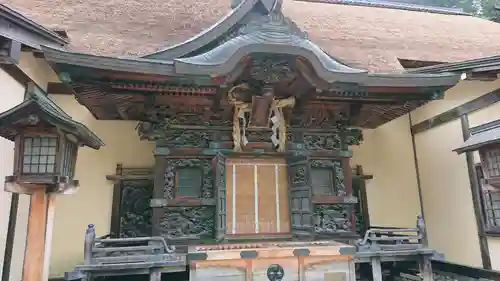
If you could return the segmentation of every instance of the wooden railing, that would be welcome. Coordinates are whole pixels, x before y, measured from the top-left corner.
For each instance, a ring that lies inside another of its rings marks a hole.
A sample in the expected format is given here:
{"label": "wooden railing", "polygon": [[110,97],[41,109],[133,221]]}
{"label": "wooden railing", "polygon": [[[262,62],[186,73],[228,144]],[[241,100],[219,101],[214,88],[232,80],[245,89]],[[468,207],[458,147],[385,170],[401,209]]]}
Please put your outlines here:
{"label": "wooden railing", "polygon": [[84,253],[84,264],[78,265],[74,271],[66,274],[65,279],[70,280],[81,279],[84,281],[90,281],[97,277],[103,276],[124,275],[135,275],[150,274],[150,280],[160,281],[162,272],[176,271],[178,267],[184,269],[186,262],[184,256],[175,254],[175,247],[168,245],[163,237],[110,238],[109,235],[97,238],[95,232],[93,225],[89,225],[85,236]]}
{"label": "wooden railing", "polygon": [[[446,262],[433,260],[432,264],[434,281],[496,281],[500,280],[500,272],[498,271],[489,270]],[[414,264],[404,262],[396,264],[391,272],[392,277],[391,279],[395,281],[412,281],[421,280],[418,274],[418,269]]]}

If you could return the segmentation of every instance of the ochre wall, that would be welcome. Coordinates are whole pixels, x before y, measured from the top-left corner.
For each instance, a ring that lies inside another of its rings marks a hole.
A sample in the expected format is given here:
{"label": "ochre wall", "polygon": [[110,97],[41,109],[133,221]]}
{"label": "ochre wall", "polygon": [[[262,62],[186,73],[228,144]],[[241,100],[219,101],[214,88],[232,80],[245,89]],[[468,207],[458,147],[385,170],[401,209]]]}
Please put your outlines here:
{"label": "ochre wall", "polygon": [[90,223],[95,225],[98,236],[109,234],[112,201],[113,183],[106,180],[106,175],[115,174],[116,163],[121,163],[125,166],[140,167],[151,167],[154,162],[153,153],[154,143],[140,140],[135,130],[136,122],[122,121],[98,121],[90,114],[86,108],[78,104],[73,96],[56,95],[51,97],[58,105],[76,120],[84,124],[104,141],[105,146],[98,150],[84,148],[79,150],[75,176],[80,182],[81,187],[76,194],[69,196],[62,196],[57,198],[50,272],[50,276],[62,276],[65,271],[69,271],[83,259],[83,241],[86,228]]}
{"label": "ochre wall", "polygon": [[[415,135],[415,139],[422,191],[424,213],[427,225],[430,246],[445,254],[446,260],[462,264],[482,267],[477,228],[474,213],[465,155],[458,155],[452,151],[463,143],[460,119],[458,119]],[[413,123],[415,124],[446,111],[487,93],[500,87],[500,82],[461,81],[458,85],[446,92],[445,100],[434,101],[412,112]],[[471,127],[496,118],[484,109],[470,115]],[[500,242],[492,239],[492,260],[496,261],[495,268],[500,270],[500,252],[493,253],[495,246],[500,250]]]}
{"label": "ochre wall", "polygon": [[412,146],[408,114],[379,127],[373,130],[363,130],[364,140],[361,145],[352,148],[353,152],[352,165],[362,165],[364,173],[373,175],[373,179],[367,181],[367,193],[371,226],[382,226],[415,227],[417,217],[420,213],[420,205],[418,197],[418,191]]}
{"label": "ochre wall", "polygon": [[[11,193],[3,191],[3,180],[5,176],[12,175],[13,170],[14,142],[0,138],[0,177],[1,181],[0,196],[0,264],[3,264],[5,246],[9,217],[11,197]],[[17,222],[15,232],[17,234],[14,239],[13,254],[11,263],[10,280],[17,281],[21,279],[23,261],[24,259],[25,237],[27,226],[27,215],[30,202],[28,195],[20,195],[19,200],[19,206]],[[0,68],[0,81],[1,93],[0,112],[7,110],[23,101],[25,88]],[[0,268],[0,273],[2,272],[2,268]]]}

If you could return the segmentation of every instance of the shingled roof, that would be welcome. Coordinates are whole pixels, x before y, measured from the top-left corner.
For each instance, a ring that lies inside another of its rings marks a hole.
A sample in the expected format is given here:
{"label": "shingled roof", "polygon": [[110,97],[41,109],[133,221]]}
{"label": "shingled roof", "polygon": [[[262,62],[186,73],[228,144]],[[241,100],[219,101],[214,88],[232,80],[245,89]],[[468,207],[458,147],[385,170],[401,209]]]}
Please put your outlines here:
{"label": "shingled roof", "polygon": [[[372,5],[345,5],[338,1],[310,2],[291,0],[284,0],[283,11],[285,15],[295,21],[300,28],[308,33],[310,40],[322,47],[327,52],[350,66],[375,71],[387,71],[401,69],[398,58],[420,60],[452,62],[494,55],[498,53],[500,42],[500,24],[482,19],[454,12],[411,9]],[[163,47],[184,41],[216,23],[231,9],[230,4],[231,0],[172,0],[168,1],[160,0],[141,1],[131,0],[111,1],[89,0],[83,1],[71,0],[3,0],[11,7],[18,10],[35,21],[48,27],[65,29],[71,41],[71,48],[75,51],[93,54],[112,56],[134,56],[145,55]]]}

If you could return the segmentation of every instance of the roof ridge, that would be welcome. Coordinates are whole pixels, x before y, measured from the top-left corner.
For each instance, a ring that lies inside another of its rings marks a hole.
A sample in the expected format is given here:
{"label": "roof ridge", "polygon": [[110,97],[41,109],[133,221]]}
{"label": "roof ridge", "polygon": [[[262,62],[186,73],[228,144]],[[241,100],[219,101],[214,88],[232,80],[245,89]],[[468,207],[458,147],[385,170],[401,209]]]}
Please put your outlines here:
{"label": "roof ridge", "polygon": [[472,16],[472,14],[464,12],[462,9],[458,8],[438,7],[434,6],[430,6],[415,4],[394,1],[378,0],[294,0],[292,1],[305,2],[312,2],[328,4],[350,5],[357,6],[361,6],[382,8],[403,10],[441,14],[457,15]]}

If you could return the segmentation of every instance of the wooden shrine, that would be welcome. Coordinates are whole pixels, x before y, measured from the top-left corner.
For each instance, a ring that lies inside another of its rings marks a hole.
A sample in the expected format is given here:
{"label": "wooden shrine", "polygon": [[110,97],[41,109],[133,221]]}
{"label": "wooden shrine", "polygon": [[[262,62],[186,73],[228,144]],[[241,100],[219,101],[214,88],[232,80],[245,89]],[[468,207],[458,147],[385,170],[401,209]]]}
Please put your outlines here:
{"label": "wooden shrine", "polygon": [[[442,98],[445,90],[455,85],[460,78],[453,74],[372,73],[346,65],[324,52],[281,11],[281,0],[242,0],[235,4],[230,14],[214,26],[188,41],[140,58],[116,58],[97,56],[44,47],[44,55],[66,86],[98,120],[139,120],[137,131],[142,140],[156,142],[154,166],[134,174],[121,166],[110,178],[117,186],[115,197],[121,208],[112,219],[114,239],[136,237],[163,237],[168,245],[175,245],[177,255],[186,257],[192,280],[216,277],[224,273],[213,270],[200,273],[199,268],[224,264],[229,280],[351,280],[354,273],[346,271],[344,275],[334,274],[338,268],[351,268],[350,261],[356,261],[356,253],[340,255],[339,249],[354,249],[355,241],[363,235],[357,225],[357,208],[359,201],[353,193],[350,146],[362,142],[362,128],[375,128],[408,112],[429,101]],[[325,256],[330,263],[336,260],[343,265],[317,267],[318,271],[303,275],[286,271],[307,261],[309,266],[324,264]],[[280,258],[250,269],[242,264],[251,262],[261,254]],[[401,239],[382,239],[399,245],[415,238],[417,234]],[[413,258],[420,259],[420,252],[410,247]],[[372,262],[370,255],[365,255],[363,262]],[[294,256],[294,251],[308,257]],[[281,258],[289,262],[280,265]]]}

